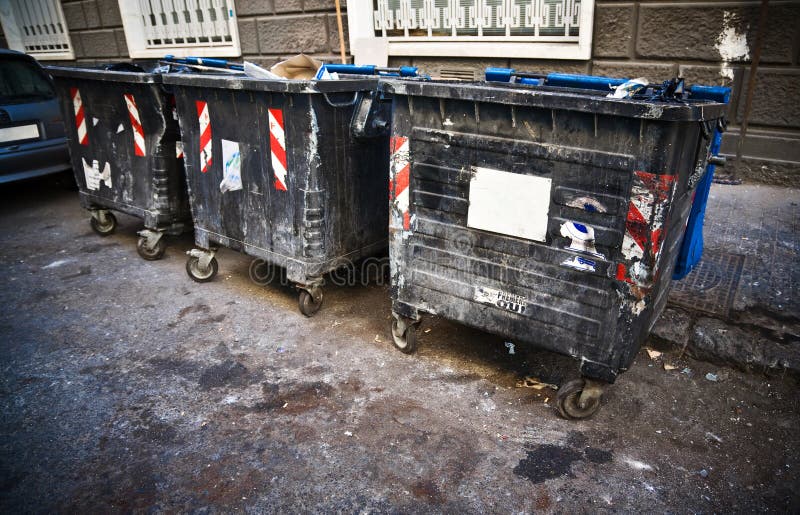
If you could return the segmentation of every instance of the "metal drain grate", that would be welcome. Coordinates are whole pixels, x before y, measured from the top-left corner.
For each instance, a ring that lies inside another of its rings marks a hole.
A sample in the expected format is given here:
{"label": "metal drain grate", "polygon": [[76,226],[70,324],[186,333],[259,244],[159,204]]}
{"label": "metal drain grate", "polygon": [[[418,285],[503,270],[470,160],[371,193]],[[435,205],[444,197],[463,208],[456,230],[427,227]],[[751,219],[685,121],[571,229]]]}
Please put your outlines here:
{"label": "metal drain grate", "polygon": [[682,280],[673,282],[669,296],[669,303],[693,311],[701,311],[709,314],[724,317],[728,317],[741,276],[745,259],[742,255],[706,250],[698,266]]}

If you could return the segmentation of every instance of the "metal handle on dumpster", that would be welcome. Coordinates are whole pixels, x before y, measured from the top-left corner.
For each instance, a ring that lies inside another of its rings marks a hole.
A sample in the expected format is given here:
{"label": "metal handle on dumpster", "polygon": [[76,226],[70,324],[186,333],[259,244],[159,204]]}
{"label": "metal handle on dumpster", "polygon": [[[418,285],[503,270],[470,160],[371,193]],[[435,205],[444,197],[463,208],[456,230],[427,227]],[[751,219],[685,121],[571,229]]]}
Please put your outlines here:
{"label": "metal handle on dumpster", "polygon": [[728,160],[724,157],[719,155],[711,155],[708,160],[708,164],[710,165],[721,166],[725,166]]}
{"label": "metal handle on dumpster", "polygon": [[360,101],[353,113],[351,124],[351,130],[353,135],[358,138],[363,138],[383,136],[388,133],[389,125],[387,109],[387,103],[381,100],[380,96],[374,92],[371,94],[366,94],[362,96]]}
{"label": "metal handle on dumpster", "polygon": [[330,106],[335,108],[348,107],[352,106],[356,104],[360,96],[360,92],[357,91],[353,93],[353,99],[347,102],[338,103],[340,102],[334,102],[329,98],[328,93],[322,93],[325,100]]}

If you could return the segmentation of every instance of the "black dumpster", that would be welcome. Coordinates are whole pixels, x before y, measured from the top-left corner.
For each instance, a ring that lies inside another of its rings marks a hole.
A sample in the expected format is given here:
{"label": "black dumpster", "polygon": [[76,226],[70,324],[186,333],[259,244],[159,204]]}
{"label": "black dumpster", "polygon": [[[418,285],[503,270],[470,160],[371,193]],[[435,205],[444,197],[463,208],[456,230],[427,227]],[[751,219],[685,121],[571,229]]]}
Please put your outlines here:
{"label": "black dumpster", "polygon": [[383,85],[394,97],[391,141],[390,234],[394,344],[404,352],[414,352],[421,313],[429,313],[578,358],[582,377],[559,388],[558,409],[567,418],[588,418],[598,409],[603,386],[628,367],[665,304],[673,270],[692,203],[693,189],[704,172],[714,130],[726,107],[723,103],[607,98],[597,91],[502,84],[473,84],[392,80]]}
{"label": "black dumpster", "polygon": [[62,107],[71,157],[82,206],[91,211],[91,226],[100,236],[107,236],[115,230],[117,222],[110,210],[122,212],[142,219],[145,229],[139,232],[138,253],[145,259],[152,260],[161,258],[165,250],[164,234],[177,234],[191,227],[182,161],[180,135],[172,97],[163,91],[159,74],[149,73],[134,65],[123,64],[104,69],[92,69],[57,67],[46,67],[54,79]]}
{"label": "black dumpster", "polygon": [[186,269],[191,278],[200,282],[211,280],[217,271],[216,246],[226,246],[286,269],[286,278],[299,288],[300,311],[309,317],[318,310],[322,301],[322,275],[362,257],[386,250],[388,215],[385,203],[388,180],[388,127],[378,121],[390,105],[377,97],[377,78],[361,78],[330,81],[260,80],[243,76],[165,75],[164,81],[174,90],[184,144],[186,173],[197,248],[190,253]]}

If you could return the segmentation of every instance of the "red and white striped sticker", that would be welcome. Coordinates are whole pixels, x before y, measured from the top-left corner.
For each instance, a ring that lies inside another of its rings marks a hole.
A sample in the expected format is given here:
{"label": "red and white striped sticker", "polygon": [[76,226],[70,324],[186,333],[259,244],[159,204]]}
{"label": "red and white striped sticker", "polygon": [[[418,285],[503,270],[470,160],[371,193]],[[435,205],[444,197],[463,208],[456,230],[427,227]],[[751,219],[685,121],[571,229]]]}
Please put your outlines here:
{"label": "red and white striped sticker", "polygon": [[75,117],[75,121],[78,137],[78,142],[82,145],[88,145],[88,137],[85,117],[85,113],[80,94],[79,89],[74,87],[70,89]]}
{"label": "red and white striped sticker", "polygon": [[196,105],[199,124],[199,131],[200,165],[202,174],[208,172],[211,166],[212,160],[212,135],[209,110],[206,102],[202,101],[196,101]]}
{"label": "red and white striped sticker", "polygon": [[281,191],[287,191],[287,172],[288,168],[286,152],[285,133],[285,129],[283,113],[282,109],[268,108],[269,121],[270,147],[272,167],[275,175],[275,189]]}
{"label": "red and white striped sticker", "polygon": [[[666,216],[675,181],[675,175],[661,175],[640,171],[635,171],[626,223],[626,227],[621,251],[626,260],[635,262],[630,268],[622,263],[618,264],[617,275],[618,280],[625,280],[641,278],[645,279],[649,274],[648,269],[652,265],[652,275],[655,276],[662,244]],[[649,255],[645,254],[649,244]],[[647,256],[647,265],[643,262]]]}
{"label": "red and white striped sticker", "polygon": [[123,94],[127,107],[131,123],[134,142],[135,155],[140,156],[146,156],[144,132],[141,123],[139,112],[134,98],[132,94]]}
{"label": "red and white striped sticker", "polygon": [[409,141],[407,137],[399,136],[392,136],[390,143],[390,151],[391,155],[390,168],[390,197],[393,201],[394,208],[402,214],[402,224],[404,230],[410,230],[409,191],[410,170],[409,151]]}

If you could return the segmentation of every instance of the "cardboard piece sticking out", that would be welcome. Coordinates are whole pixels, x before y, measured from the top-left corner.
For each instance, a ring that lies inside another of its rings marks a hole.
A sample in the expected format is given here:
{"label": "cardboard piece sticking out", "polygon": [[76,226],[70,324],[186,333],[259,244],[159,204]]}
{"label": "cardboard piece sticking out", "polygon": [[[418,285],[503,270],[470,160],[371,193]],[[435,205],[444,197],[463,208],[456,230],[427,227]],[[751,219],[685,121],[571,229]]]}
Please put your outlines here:
{"label": "cardboard piece sticking out", "polygon": [[317,73],[318,69],[322,66],[322,62],[319,61],[303,54],[300,54],[291,58],[276,64],[270,68],[270,71],[275,74],[287,79],[306,80],[314,79]]}

